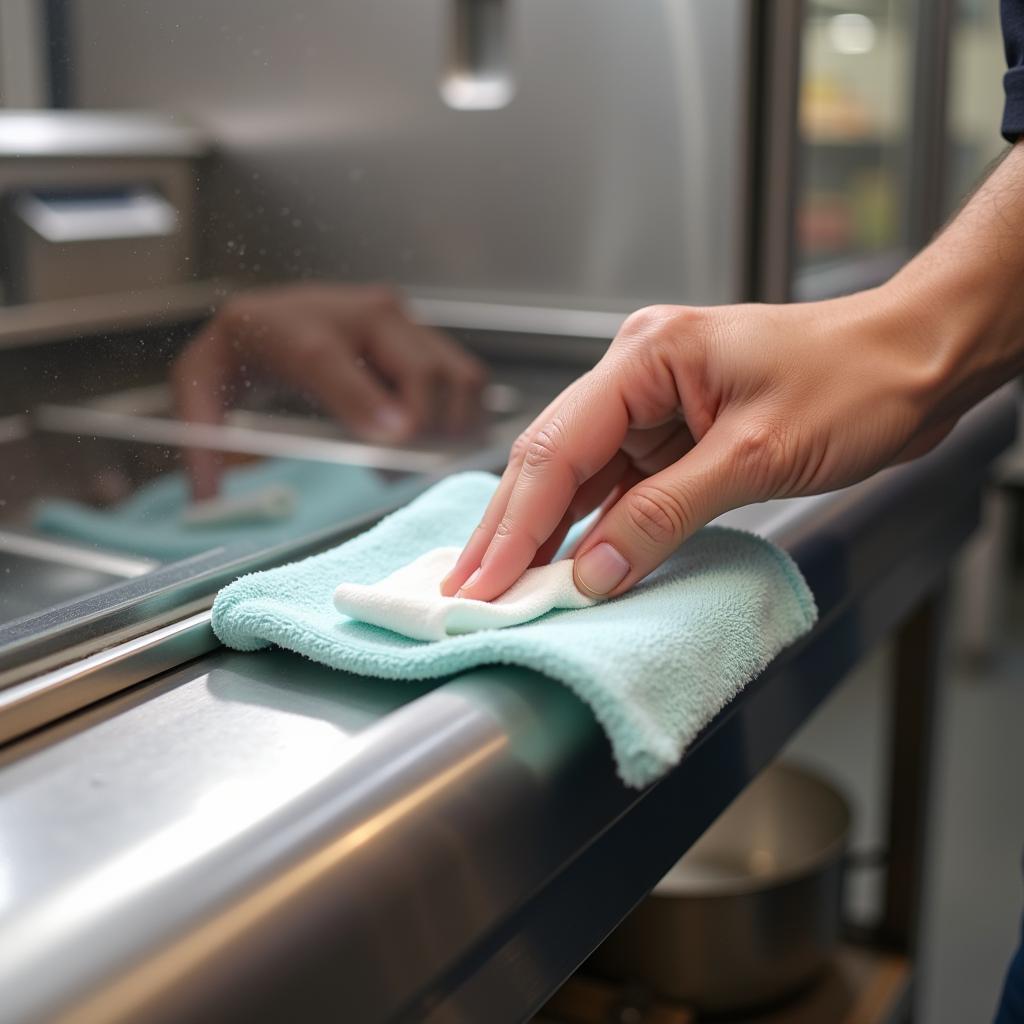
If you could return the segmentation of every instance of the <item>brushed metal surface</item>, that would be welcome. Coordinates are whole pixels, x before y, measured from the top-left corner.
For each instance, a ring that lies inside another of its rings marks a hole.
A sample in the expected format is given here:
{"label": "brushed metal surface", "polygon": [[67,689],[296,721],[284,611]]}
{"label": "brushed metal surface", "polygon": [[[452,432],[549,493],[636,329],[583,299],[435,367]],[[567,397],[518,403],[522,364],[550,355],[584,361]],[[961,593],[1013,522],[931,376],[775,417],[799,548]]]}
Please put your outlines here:
{"label": "brushed metal surface", "polygon": [[220,154],[202,193],[210,215],[203,246],[217,272],[233,276],[319,276],[381,280],[439,290],[443,297],[592,310],[628,311],[651,301],[712,303],[739,299],[744,258],[749,0],[660,0],[638,5],[609,0],[520,0],[506,5],[507,74],[516,91],[499,109],[454,110],[442,96],[457,26],[449,0],[380,0],[368,5],[316,0],[299,4],[190,0],[167,4],[111,4],[104,0],[71,0],[72,92],[76,107],[175,110],[204,126]]}
{"label": "brushed metal surface", "polygon": [[277,1021],[288,1019],[521,1021],[526,1018],[669,868],[830,692],[851,664],[933,587],[974,525],[986,465],[1012,438],[1016,409],[1005,393],[977,411],[931,456],[834,495],[743,509],[728,521],[767,533],[794,553],[818,598],[823,619],[812,637],[782,658],[725,709],[671,774],[643,794],[625,791],[614,777],[606,742],[587,711],[562,686],[514,669],[481,669],[427,690],[331,672],[285,653],[215,653],[3,750],[0,761],[0,988],[10,1021]]}
{"label": "brushed metal surface", "polygon": [[102,650],[63,666],[5,686],[0,679],[0,744],[17,738],[91,704],[118,693],[148,678],[215,649],[219,644],[211,629],[209,608],[204,607],[201,611],[132,639],[111,644]]}

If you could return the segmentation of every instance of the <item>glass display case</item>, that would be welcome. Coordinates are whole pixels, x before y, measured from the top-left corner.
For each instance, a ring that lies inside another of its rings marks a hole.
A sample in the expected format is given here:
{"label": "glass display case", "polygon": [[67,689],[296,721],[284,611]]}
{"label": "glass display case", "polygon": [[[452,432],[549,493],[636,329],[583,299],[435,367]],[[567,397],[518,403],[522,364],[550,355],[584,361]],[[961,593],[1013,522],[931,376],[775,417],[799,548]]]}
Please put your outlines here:
{"label": "glass display case", "polygon": [[[516,434],[560,387],[594,361],[630,311],[652,302],[707,304],[832,294],[882,279],[939,222],[938,201],[921,214],[921,194],[941,169],[921,140],[945,141],[942,103],[919,72],[945,52],[948,38],[922,33],[953,0],[782,0],[679,0],[634,11],[610,0],[515,4],[477,40],[500,46],[509,90],[487,95],[487,53],[451,55],[461,24],[446,3],[343,5],[316,0],[296,6],[189,0],[173,5],[112,5],[101,0],[18,1],[0,12],[0,101],[34,105],[32,112],[0,111],[0,561],[0,675],[48,630],[100,645],[138,603],[137,624],[164,613],[174,587],[187,582],[178,605],[205,600],[237,572],[308,549],[400,503],[437,476],[468,466],[500,467]],[[952,24],[947,209],[998,148],[1000,55],[996,3],[960,0]],[[403,372],[376,365],[366,338],[397,326],[415,360],[443,335],[490,372],[472,423],[441,429],[451,394],[429,386],[419,432],[385,437],[347,413],[369,394],[401,399]],[[367,320],[326,331],[333,360],[323,356],[324,318],[307,315],[321,300],[336,311],[369,302]],[[477,69],[488,104],[453,102],[451,79]]]}
{"label": "glass display case", "polygon": [[630,311],[651,302],[731,302],[743,299],[747,221],[746,126],[750,0],[675,0],[633,12],[614,0],[496,5],[386,2],[371,4],[212,0],[120,5],[94,0],[0,4],[0,103],[31,108],[0,113],[0,687],[76,651],[87,653],[210,603],[218,588],[241,573],[326,547],[456,469],[501,469],[516,436],[560,389],[593,364]]}
{"label": "glass display case", "polygon": [[911,0],[812,0],[806,5],[798,127],[798,194],[796,208],[796,269],[799,280],[816,270],[871,260],[907,246],[908,223],[904,201],[909,185],[910,154],[915,132],[913,108],[915,3]]}

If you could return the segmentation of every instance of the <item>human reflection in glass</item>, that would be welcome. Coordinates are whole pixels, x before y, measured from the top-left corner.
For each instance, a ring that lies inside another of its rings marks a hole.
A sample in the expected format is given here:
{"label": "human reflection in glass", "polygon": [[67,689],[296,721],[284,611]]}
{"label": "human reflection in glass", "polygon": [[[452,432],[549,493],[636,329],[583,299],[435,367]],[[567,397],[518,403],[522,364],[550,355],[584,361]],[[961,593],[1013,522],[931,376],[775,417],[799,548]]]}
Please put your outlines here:
{"label": "human reflection in glass", "polygon": [[[168,562],[222,547],[252,549],[306,536],[393,503],[417,474],[416,446],[467,435],[478,425],[486,374],[481,361],[444,333],[414,321],[390,287],[307,282],[269,287],[232,296],[183,348],[173,361],[163,416],[143,413],[138,420],[179,440],[174,468],[103,508],[64,501],[43,502],[36,522],[41,530],[101,548]],[[405,446],[413,449],[410,457],[392,457]]]}

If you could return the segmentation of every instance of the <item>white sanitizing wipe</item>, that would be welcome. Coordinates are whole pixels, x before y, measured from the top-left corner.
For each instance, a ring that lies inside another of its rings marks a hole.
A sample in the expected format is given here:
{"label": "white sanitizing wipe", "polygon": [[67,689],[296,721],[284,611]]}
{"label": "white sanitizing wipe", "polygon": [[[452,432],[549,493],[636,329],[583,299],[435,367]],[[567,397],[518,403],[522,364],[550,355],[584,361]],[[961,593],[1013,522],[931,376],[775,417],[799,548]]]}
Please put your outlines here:
{"label": "white sanitizing wipe", "polygon": [[449,636],[523,624],[555,609],[579,609],[597,603],[578,589],[573,581],[573,562],[569,558],[529,570],[501,596],[489,602],[457,597],[443,597],[440,592],[441,582],[454,566],[461,551],[456,546],[431,550],[377,583],[370,585],[342,583],[335,590],[334,603],[339,612],[358,620],[388,629],[417,640],[438,640]]}

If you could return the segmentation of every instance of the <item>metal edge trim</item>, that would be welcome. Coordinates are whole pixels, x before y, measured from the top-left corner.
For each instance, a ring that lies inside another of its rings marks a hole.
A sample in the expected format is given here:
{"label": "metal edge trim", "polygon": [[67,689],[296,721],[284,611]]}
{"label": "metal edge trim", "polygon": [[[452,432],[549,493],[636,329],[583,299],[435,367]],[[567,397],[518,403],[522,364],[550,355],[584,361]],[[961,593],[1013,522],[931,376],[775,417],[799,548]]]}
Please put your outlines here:
{"label": "metal edge trim", "polygon": [[211,611],[206,609],[180,620],[0,691],[0,743],[8,742],[66,715],[212,650],[220,645],[211,628]]}

